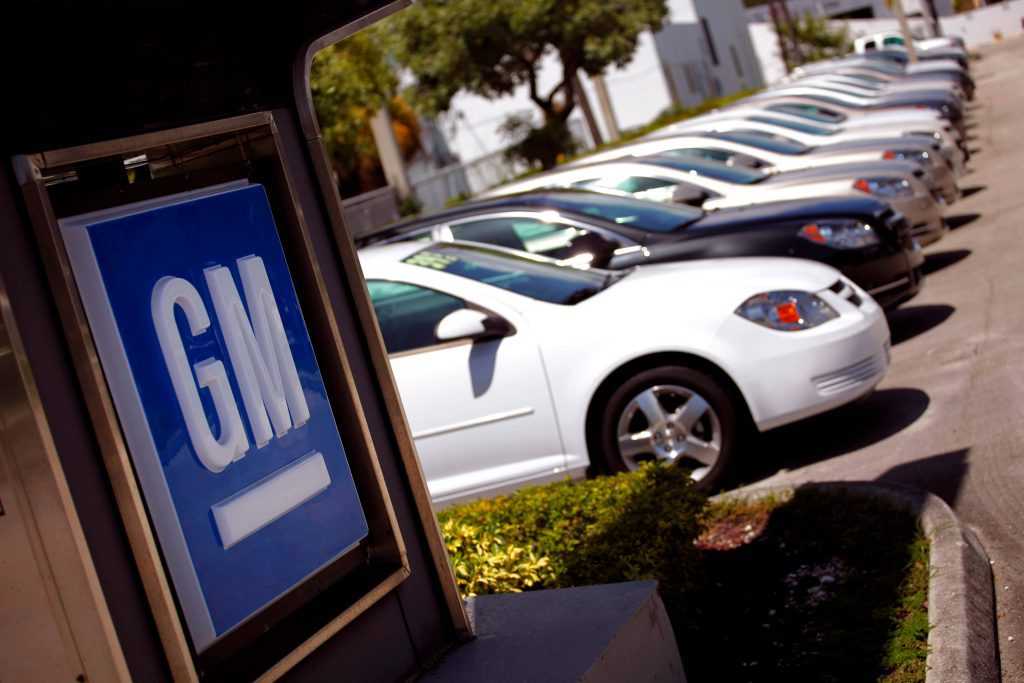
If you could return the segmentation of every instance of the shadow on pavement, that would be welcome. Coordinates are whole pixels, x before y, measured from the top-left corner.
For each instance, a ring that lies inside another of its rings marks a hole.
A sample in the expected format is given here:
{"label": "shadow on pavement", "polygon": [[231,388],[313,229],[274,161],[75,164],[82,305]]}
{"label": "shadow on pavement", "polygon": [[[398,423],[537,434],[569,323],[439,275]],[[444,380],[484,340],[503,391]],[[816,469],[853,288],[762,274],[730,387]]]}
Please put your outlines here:
{"label": "shadow on pavement", "polygon": [[981,214],[975,213],[967,213],[965,214],[954,215],[946,218],[946,223],[951,230],[956,230],[966,226],[978,220],[981,216]]}
{"label": "shadow on pavement", "polygon": [[916,337],[936,327],[946,321],[956,311],[953,306],[942,304],[932,305],[906,306],[891,312],[887,315],[891,334],[891,344],[897,345]]}
{"label": "shadow on pavement", "polygon": [[968,470],[967,458],[970,452],[969,447],[926,457],[897,465],[878,476],[876,481],[901,485],[929,491],[951,505],[956,503]]}
{"label": "shadow on pavement", "polygon": [[987,186],[981,185],[977,185],[968,187],[962,189],[961,194],[962,198],[966,199],[967,198],[983,191],[987,189]]}
{"label": "shadow on pavement", "polygon": [[774,474],[780,469],[793,469],[844,455],[881,441],[907,428],[923,415],[931,402],[928,394],[918,389],[908,388],[890,388],[876,391],[861,401],[809,419],[755,436],[751,441],[741,467],[740,478],[745,483],[756,481]]}
{"label": "shadow on pavement", "polygon": [[925,256],[925,261],[922,267],[925,274],[931,274],[943,269],[947,268],[963,260],[972,254],[971,250],[965,249],[943,251],[933,252]]}

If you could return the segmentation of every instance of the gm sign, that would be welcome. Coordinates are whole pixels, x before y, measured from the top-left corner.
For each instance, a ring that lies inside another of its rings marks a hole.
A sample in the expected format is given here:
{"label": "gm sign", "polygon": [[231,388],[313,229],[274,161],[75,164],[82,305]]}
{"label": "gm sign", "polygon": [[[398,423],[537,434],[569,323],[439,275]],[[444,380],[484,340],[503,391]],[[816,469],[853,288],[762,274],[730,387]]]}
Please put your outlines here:
{"label": "gm sign", "polygon": [[352,548],[367,535],[367,526],[263,187],[241,183],[61,220],[61,228],[85,310],[139,481],[195,647],[199,652]]}

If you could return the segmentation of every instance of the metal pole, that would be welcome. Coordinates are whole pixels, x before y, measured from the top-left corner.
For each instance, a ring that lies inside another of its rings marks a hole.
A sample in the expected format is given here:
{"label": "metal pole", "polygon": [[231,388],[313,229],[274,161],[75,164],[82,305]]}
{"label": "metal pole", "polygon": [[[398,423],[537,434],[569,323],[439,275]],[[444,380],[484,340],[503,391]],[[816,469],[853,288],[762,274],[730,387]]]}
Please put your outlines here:
{"label": "metal pole", "polygon": [[784,22],[792,41],[793,56],[798,65],[802,65],[805,61],[799,39],[797,28],[793,21],[787,4],[785,0],[779,0],[779,4]]}
{"label": "metal pole", "polygon": [[382,107],[370,120],[371,131],[375,141],[378,154],[388,184],[395,188],[400,198],[404,199],[412,196],[413,192],[407,173],[404,160],[394,134],[389,113],[386,107]]}
{"label": "metal pole", "polygon": [[603,75],[598,75],[590,78],[594,86],[599,108],[603,118],[608,135],[609,141],[614,141],[621,137],[621,133],[613,107],[608,88]]}
{"label": "metal pole", "polygon": [[787,44],[787,39],[783,29],[777,2],[773,1],[769,3],[769,7],[774,27],[777,35],[781,56],[783,60],[787,74],[792,71],[792,67]]}
{"label": "metal pole", "polygon": [[903,35],[909,59],[911,63],[916,63],[918,60],[913,38],[902,4],[902,0],[892,0],[892,7],[897,16],[901,31]]}
{"label": "metal pole", "polygon": [[574,74],[572,77],[575,94],[577,102],[583,114],[593,142],[595,147],[603,144],[603,138],[595,116],[578,74]]}

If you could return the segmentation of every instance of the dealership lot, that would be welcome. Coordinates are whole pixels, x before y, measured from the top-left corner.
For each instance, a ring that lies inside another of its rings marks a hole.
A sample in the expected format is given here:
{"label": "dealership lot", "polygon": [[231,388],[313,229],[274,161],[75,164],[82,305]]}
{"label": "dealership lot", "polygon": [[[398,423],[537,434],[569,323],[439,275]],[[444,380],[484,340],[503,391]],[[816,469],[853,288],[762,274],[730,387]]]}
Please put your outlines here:
{"label": "dealership lot", "polygon": [[979,535],[993,562],[1003,681],[1024,681],[1024,446],[1024,244],[1022,238],[1024,151],[1020,145],[1024,107],[1024,40],[1014,40],[985,49],[973,68],[979,91],[973,107],[971,173],[960,180],[966,197],[948,212],[954,230],[940,242],[926,249],[928,279],[922,293],[890,317],[893,341],[892,366],[877,392],[862,404],[766,435],[762,443],[764,461],[749,468],[744,480],[776,484],[820,480],[878,480],[925,488],[944,498]]}

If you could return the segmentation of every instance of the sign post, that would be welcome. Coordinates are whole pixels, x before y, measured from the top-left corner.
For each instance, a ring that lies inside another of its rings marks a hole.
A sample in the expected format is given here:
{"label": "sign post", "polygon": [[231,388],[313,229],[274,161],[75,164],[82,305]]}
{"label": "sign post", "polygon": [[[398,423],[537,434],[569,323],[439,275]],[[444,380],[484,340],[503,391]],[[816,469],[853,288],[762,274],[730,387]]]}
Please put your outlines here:
{"label": "sign post", "polygon": [[[40,681],[68,671],[83,680],[208,681],[321,680],[327,670],[357,679],[403,680],[423,670],[471,632],[435,520],[315,124],[306,79],[314,51],[405,5],[405,0],[351,5],[315,1],[240,22],[233,8],[213,8],[183,33],[184,13],[130,25],[130,5],[118,6],[119,19],[69,8],[56,28],[45,12],[18,26],[19,35],[57,34],[81,59],[65,65],[71,90],[90,73],[98,93],[85,116],[60,106],[36,89],[52,71],[44,54],[11,87],[40,111],[0,136],[0,236],[0,370],[7,381],[0,390],[0,539],[15,539],[33,559],[17,565],[25,612],[37,614],[34,637],[0,642],[0,678],[18,680],[2,663],[18,655],[17,675]],[[104,48],[125,35],[162,49],[128,61]],[[178,97],[180,63],[194,70],[210,96]],[[8,653],[9,644],[35,641],[48,647]],[[14,34],[4,47],[21,52]]]}

